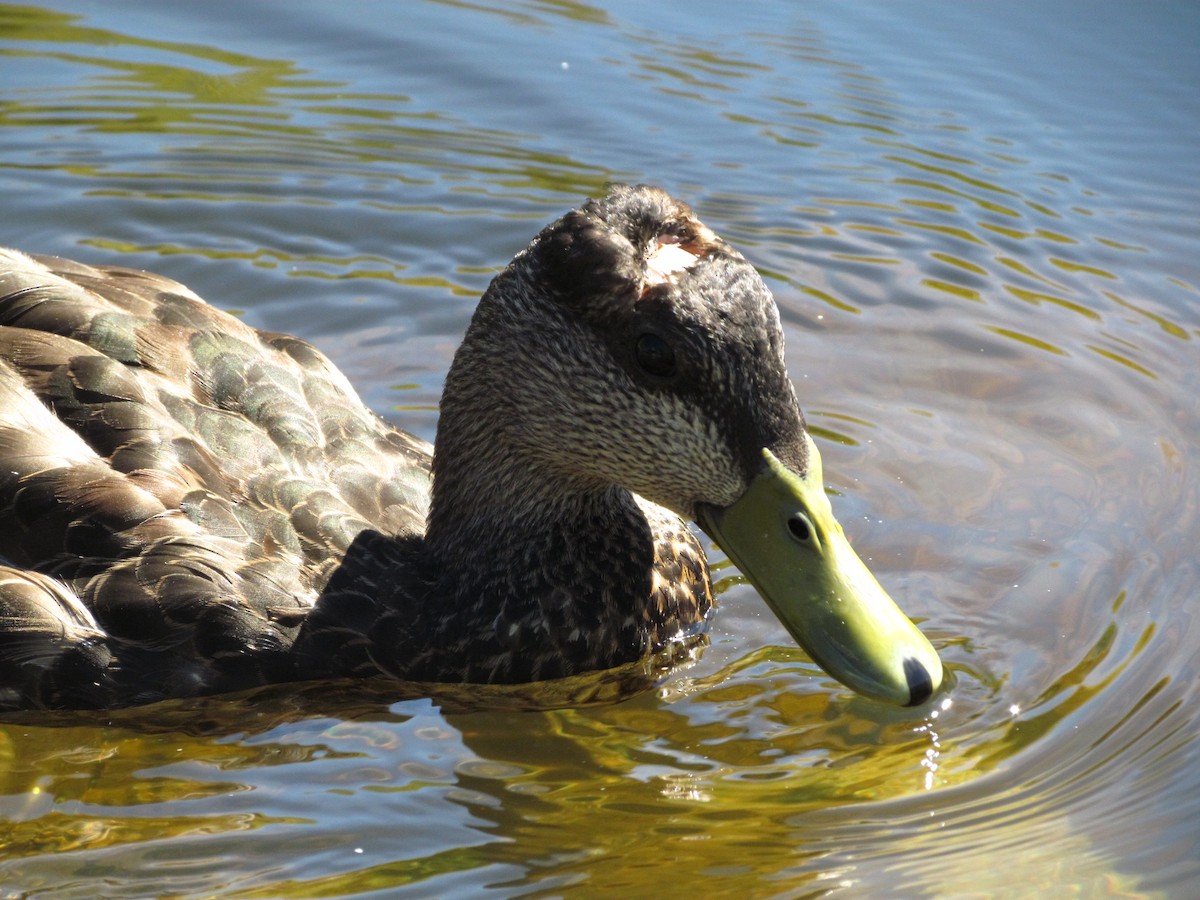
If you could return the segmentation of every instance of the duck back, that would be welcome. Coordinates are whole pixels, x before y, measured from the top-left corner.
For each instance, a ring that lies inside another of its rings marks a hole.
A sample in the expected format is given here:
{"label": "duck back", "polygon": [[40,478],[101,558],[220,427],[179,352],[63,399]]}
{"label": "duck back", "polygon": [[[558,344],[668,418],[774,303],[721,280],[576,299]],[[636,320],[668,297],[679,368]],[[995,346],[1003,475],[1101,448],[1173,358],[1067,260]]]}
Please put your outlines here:
{"label": "duck back", "polygon": [[0,251],[0,564],[0,650],[0,706],[107,706],[242,688],[291,677],[288,651],[305,616],[358,534],[366,530],[403,538],[423,532],[429,495],[430,446],[385,424],[363,405],[345,378],[322,354],[300,339],[259,331],[205,303],[181,284],[149,273]]}

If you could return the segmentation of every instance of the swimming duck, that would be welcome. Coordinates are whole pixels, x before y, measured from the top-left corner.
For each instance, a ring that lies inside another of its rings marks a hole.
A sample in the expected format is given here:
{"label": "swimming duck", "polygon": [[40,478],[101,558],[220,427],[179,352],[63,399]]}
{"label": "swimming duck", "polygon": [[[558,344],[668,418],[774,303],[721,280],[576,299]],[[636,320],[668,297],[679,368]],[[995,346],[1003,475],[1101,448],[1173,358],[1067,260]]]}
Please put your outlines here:
{"label": "swimming duck", "polygon": [[493,281],[481,299],[446,380],[434,447],[385,423],[362,404],[344,376],[317,350],[297,338],[260,331],[212,307],[180,284],[150,273],[0,251],[0,563],[0,707],[106,708],[242,689],[267,683],[380,674],[407,681],[516,683],[555,679],[636,662],[704,628],[714,601],[703,548],[683,520],[695,520],[735,562],[802,647],[829,673],[862,694],[905,705],[922,704],[942,682],[938,655],[851,550],[823,489],[821,463],[785,369],[782,331],[773,297],[753,267],[682,204],[657,188],[619,186],[547,226]]}

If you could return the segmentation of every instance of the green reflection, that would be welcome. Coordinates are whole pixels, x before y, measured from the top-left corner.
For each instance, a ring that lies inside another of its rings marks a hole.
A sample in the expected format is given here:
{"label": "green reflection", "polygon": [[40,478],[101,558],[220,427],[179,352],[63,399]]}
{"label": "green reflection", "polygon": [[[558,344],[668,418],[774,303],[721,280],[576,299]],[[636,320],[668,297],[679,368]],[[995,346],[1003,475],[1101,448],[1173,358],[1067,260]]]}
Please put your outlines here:
{"label": "green reflection", "polygon": [[813,424],[810,420],[808,430],[815,436],[847,446],[858,446],[859,442],[850,436],[832,429]]}
{"label": "green reflection", "polygon": [[1098,313],[1080,304],[1062,297],[1046,293],[1025,289],[1006,283],[1003,288],[1017,298],[1036,306],[1042,303],[1049,303],[1071,311],[1093,321],[1100,321],[1101,317]]}
{"label": "green reflection", "polygon": [[902,201],[905,206],[910,207],[948,213],[957,213],[957,207],[950,203],[925,199],[906,198]]}
{"label": "green reflection", "polygon": [[[340,81],[310,77],[296,62],[247,55],[186,42],[146,39],[80,24],[78,17],[36,8],[0,6],[0,30],[7,45],[0,53],[24,59],[50,59],[77,69],[76,86],[57,89],[49,100],[45,91],[14,92],[0,106],[0,127],[76,130],[79,134],[167,134],[193,137],[195,144],[168,143],[149,167],[122,166],[111,158],[85,162],[68,153],[53,166],[88,181],[89,196],[168,203],[191,202],[334,206],[345,204],[339,193],[326,185],[326,167],[333,166],[337,176],[385,184],[428,184],[435,178],[451,181],[459,171],[514,196],[524,189],[544,204],[547,192],[572,197],[601,192],[607,182],[624,175],[528,145],[521,135],[478,127],[438,110],[414,109],[410,96],[364,92]],[[596,18],[582,5],[569,4],[549,12],[575,19]],[[309,180],[305,188],[280,187],[300,178]],[[230,164],[230,141],[236,141],[236,165]],[[6,165],[29,168],[28,162]]]}
{"label": "green reflection", "polygon": [[[1070,716],[1083,708],[1100,693],[1112,687],[1124,672],[1149,645],[1158,627],[1152,622],[1146,625],[1138,636],[1133,650],[1123,659],[1112,661],[1107,672],[1100,675],[1101,666],[1108,661],[1117,642],[1119,631],[1117,623],[1113,621],[1105,628],[1096,642],[1071,666],[1063,670],[1026,710],[1020,710],[1004,733],[993,737],[978,763],[987,768],[1001,765],[1045,738]],[[1114,601],[1114,613],[1126,597],[1122,591]],[[1095,735],[1095,741],[1101,740],[1102,735]]]}
{"label": "green reflection", "polygon": [[[567,20],[590,24],[611,25],[612,21],[607,12],[600,8],[571,0],[532,0],[524,6],[539,13],[561,17]],[[539,16],[531,12],[525,12],[491,4],[472,3],[467,0],[431,0],[439,5],[458,10],[467,10],[475,13],[499,17],[518,25],[541,25],[545,24]]]}
{"label": "green reflection", "polygon": [[1065,286],[1060,282],[1055,281],[1039,274],[1024,262],[1006,255],[996,256],[996,261],[1002,265],[1025,276],[1057,289],[1066,290]]}
{"label": "green reflection", "polygon": [[[58,110],[11,100],[0,108],[0,125],[79,123],[104,131],[143,133],[192,126],[197,134],[236,133],[238,119],[245,119],[256,129],[265,127],[283,128],[294,134],[309,130],[281,124],[287,117],[281,114],[273,124],[262,121],[271,117],[260,109],[250,113],[229,108],[233,105],[270,106],[273,93],[282,87],[305,88],[337,86],[335,82],[299,78],[300,71],[291,61],[257,58],[202,45],[172,41],[152,41],[108,30],[75,24],[81,17],[30,7],[0,6],[0,30],[8,41],[25,41],[58,45],[81,44],[105,49],[102,54],[87,55],[47,50],[36,55],[99,70],[95,81],[119,92],[133,91],[114,103],[112,98],[87,101],[86,106]],[[113,48],[134,48],[154,51],[190,61],[192,65],[141,62],[121,57]],[[35,55],[33,51],[8,51],[3,55]],[[130,101],[137,98],[136,115],[131,112]],[[213,118],[227,120],[223,126]]]}
{"label": "green reflection", "polygon": [[165,50],[200,59],[235,66],[243,66],[251,62],[258,62],[254,58],[208,46],[184,42],[164,41],[151,41],[111,31],[77,24],[83,16],[60,13],[41,7],[0,4],[0,26],[6,40],[61,44],[79,43],[102,47],[126,46]]}
{"label": "green reflection", "polygon": [[1003,226],[994,223],[980,222],[979,227],[985,230],[1016,240],[1038,239],[1061,244],[1079,244],[1077,240],[1066,235],[1040,228],[1027,230]]}
{"label": "green reflection", "polygon": [[974,274],[985,276],[989,274],[985,268],[970,261],[943,251],[936,251],[929,254],[932,258]]}
{"label": "green reflection", "polygon": [[882,134],[893,135],[897,133],[894,129],[878,123],[858,121],[823,113],[811,112],[794,112],[793,116],[807,121],[844,128],[859,129]]}
{"label": "green reflection", "polygon": [[310,878],[289,878],[269,881],[259,886],[225,893],[225,897],[249,900],[256,898],[343,898],[376,891],[418,886],[426,882],[457,873],[468,872],[489,865],[488,855],[479,848],[461,847],[416,858],[402,859],[357,868],[331,875],[322,875]]}
{"label": "green reflection", "polygon": [[251,831],[274,825],[295,825],[312,824],[309,819],[248,813],[191,817],[184,815],[134,817],[113,815],[108,816],[51,813],[36,820],[9,825],[0,860],[12,860],[58,852],[86,850],[93,852],[124,845],[136,845],[159,840],[180,840],[190,837]]}
{"label": "green reflection", "polygon": [[1144,317],[1155,323],[1165,333],[1182,340],[1189,340],[1192,338],[1184,328],[1160,314],[1126,300],[1114,292],[1105,290],[1104,295],[1115,303]]}
{"label": "green reflection", "polygon": [[1087,344],[1086,347],[1093,352],[1102,357],[1119,364],[1139,374],[1149,378],[1157,380],[1157,376],[1152,372],[1127,357],[1112,350],[1092,344]]}
{"label": "green reflection", "polygon": [[895,257],[885,257],[862,254],[838,253],[831,253],[829,257],[845,261],[856,262],[874,265],[878,265],[893,266],[902,264],[902,260]]}
{"label": "green reflection", "polygon": [[860,309],[826,292],[811,286],[803,286],[799,289],[804,293],[817,299],[836,309],[843,311],[857,314],[862,313]]}
{"label": "green reflection", "polygon": [[917,154],[941,162],[955,164],[965,167],[970,167],[975,164],[968,158],[943,151],[919,147],[910,143],[895,141],[886,141],[868,138],[866,142],[878,145]]}
{"label": "green reflection", "polygon": [[844,226],[846,230],[860,233],[899,237],[904,233],[895,229],[880,225],[873,225],[853,223],[849,223]]}
{"label": "green reflection", "polygon": [[906,227],[930,232],[984,246],[984,241],[974,234],[962,227],[945,225],[908,219],[896,219],[896,223]]}
{"label": "green reflection", "polygon": [[1099,236],[1093,236],[1094,241],[1102,245],[1114,249],[1143,253],[1148,252],[1148,248],[1140,245],[1130,244]]}
{"label": "green reflection", "polygon": [[[1019,197],[1017,192],[985,180],[970,176],[953,168],[933,165],[913,159],[896,155],[887,155],[883,157],[887,161],[947,178],[954,182],[989,192],[1007,196]],[[968,197],[981,207],[990,211],[1013,217],[1020,217],[1018,211],[991,200],[964,193],[960,196]],[[938,183],[923,182],[928,185],[935,185],[940,189],[953,191]],[[897,183],[908,183],[899,178]]]}
{"label": "green reflection", "polygon": [[977,290],[960,285],[936,279],[927,278],[921,281],[922,285],[931,289],[940,291],[960,298],[982,303],[983,299],[981,293]]}
{"label": "green reflection", "polygon": [[[867,428],[877,428],[875,424],[859,417],[853,416],[849,414],[813,409],[807,411],[807,422],[810,432],[819,437],[847,446],[859,446],[860,442],[853,437],[837,430],[829,425],[829,420],[836,420]],[[817,418],[821,423],[814,422]]]}
{"label": "green reflection", "polygon": [[984,326],[988,331],[1042,351],[1061,356],[1068,355],[1066,351],[1059,347],[1050,343],[1026,334],[1011,329],[998,326]]}
{"label": "green reflection", "polygon": [[[235,775],[271,766],[295,764],[344,755],[334,748],[318,744],[266,741],[255,743],[209,739],[170,729],[127,730],[118,726],[91,726],[77,723],[81,716],[37,715],[39,721],[61,719],[71,725],[44,727],[14,724],[0,725],[0,790],[6,822],[0,849],[0,862],[64,850],[95,850],[150,841],[260,829],[267,825],[300,824],[311,820],[252,810],[229,812],[232,796],[252,790]],[[190,726],[204,730],[205,715],[188,715]],[[261,710],[243,718],[244,722],[262,721]]]}

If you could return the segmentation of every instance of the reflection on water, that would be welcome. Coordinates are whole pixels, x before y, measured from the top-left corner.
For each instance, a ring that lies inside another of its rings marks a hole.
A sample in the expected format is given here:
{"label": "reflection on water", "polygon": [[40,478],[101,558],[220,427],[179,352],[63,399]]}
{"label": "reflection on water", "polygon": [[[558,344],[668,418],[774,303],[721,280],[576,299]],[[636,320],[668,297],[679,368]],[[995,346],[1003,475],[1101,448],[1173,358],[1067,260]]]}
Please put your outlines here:
{"label": "reflection on water", "polygon": [[404,890],[417,895],[556,895],[581,889],[638,896],[695,890],[710,896],[911,894],[1193,896],[1200,885],[1197,685],[1200,495],[1196,471],[1199,194],[1196,12],[1184,5],[1081,15],[1077,11],[932,7],[912,22],[895,6],[746,8],[735,20],[702,3],[682,18],[647,6],[528,2],[502,10],[430,2],[336,14],[323,5],[140,7],[0,6],[1,240],[27,249],[159,269],[264,328],[297,332],[329,351],[377,410],[429,438],[448,359],[487,280],[546,221],[611,179],[656,181],[684,197],[758,265],[777,294],[788,335],[789,367],[824,456],[835,504],[860,552],[941,649],[953,684],[927,710],[895,712],[847,695],[820,674],[715,552],[723,605],[705,654],[650,692],[623,703],[524,711],[522,698],[397,699],[390,685],[310,686],[90,718],[17,717],[0,726],[0,884],[45,895],[329,896]]}

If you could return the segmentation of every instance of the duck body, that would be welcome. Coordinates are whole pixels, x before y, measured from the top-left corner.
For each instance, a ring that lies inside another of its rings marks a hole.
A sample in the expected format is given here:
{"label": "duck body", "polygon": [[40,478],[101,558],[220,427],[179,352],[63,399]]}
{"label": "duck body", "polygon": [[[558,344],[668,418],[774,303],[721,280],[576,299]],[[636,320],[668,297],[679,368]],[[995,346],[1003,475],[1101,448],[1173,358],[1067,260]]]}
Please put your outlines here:
{"label": "duck body", "polygon": [[[734,534],[726,516],[773,458],[786,479],[820,469],[782,362],[782,336],[773,300],[752,267],[678,203],[657,189],[619,187],[548,226],[493,282],[482,299],[447,378],[435,451],[375,416],[326,357],[300,339],[258,331],[159,275],[0,251],[0,690],[0,708],[105,708],[310,679],[384,674],[409,681],[514,683],[550,679],[637,662],[701,631],[713,605],[704,550],[680,516]],[[924,700],[941,675],[927,685],[900,684],[900,702]],[[860,666],[839,646],[833,668]]]}

